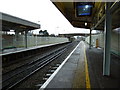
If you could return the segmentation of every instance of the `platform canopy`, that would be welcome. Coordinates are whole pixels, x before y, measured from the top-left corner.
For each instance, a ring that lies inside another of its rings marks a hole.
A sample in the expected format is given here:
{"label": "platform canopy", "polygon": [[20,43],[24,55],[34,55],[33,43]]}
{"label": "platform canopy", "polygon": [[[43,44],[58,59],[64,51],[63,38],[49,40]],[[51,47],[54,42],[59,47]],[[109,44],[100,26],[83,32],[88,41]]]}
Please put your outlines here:
{"label": "platform canopy", "polygon": [[24,31],[25,31],[28,30],[26,31],[37,29],[41,28],[40,27],[40,25],[30,21],[26,20],[13,16],[3,13],[0,13],[1,17],[0,18],[0,23],[2,20],[2,29],[3,31],[7,31],[14,30],[19,32]]}
{"label": "platform canopy", "polygon": [[[89,47],[91,50],[92,42],[91,44],[92,39],[92,35],[91,35],[92,30],[100,30],[104,31],[104,47],[103,64],[103,75],[106,76],[110,76],[110,68],[111,50],[111,40],[112,34],[111,36],[111,31],[115,29],[119,32],[120,22],[120,0],[50,0],[54,2],[53,3],[61,12],[74,27],[83,28],[91,29],[90,30]],[[98,1],[96,2],[89,2],[91,1]],[[69,1],[71,2],[66,2]]]}
{"label": "platform canopy", "polygon": [[[91,0],[51,0],[53,3],[59,10],[67,19],[74,27],[82,28],[86,28],[88,29],[92,28],[98,30],[104,30],[104,26],[105,14],[105,2],[88,2]],[[120,0],[119,2],[115,2],[116,0],[114,2],[110,2],[111,4],[110,10],[112,14],[112,28],[114,29],[120,27],[120,19],[119,17],[120,13],[120,9],[119,4],[120,6]],[[86,25],[84,24],[87,23]],[[74,2],[75,1],[77,2]],[[88,8],[89,7],[91,8]]]}
{"label": "platform canopy", "polygon": [[[65,34],[59,34],[59,36],[71,37],[76,36],[89,36],[91,34],[87,33],[69,33]],[[95,33],[91,35],[96,35],[98,33]]]}

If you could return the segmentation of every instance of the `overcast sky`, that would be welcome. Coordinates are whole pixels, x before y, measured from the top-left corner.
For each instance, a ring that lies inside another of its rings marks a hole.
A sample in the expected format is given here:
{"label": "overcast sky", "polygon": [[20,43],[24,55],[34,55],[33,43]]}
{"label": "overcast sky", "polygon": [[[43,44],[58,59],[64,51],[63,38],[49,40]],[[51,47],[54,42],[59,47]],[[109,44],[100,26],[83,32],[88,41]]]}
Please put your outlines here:
{"label": "overcast sky", "polygon": [[50,34],[67,33],[79,33],[86,32],[86,33],[90,31],[88,30],[83,29],[82,31],[78,28],[74,28],[62,14],[54,5],[50,0],[0,0],[0,12],[2,12],[24,19],[37,23],[41,25],[41,29],[40,29],[36,31],[33,32],[39,33],[37,32],[40,30],[47,30]]}

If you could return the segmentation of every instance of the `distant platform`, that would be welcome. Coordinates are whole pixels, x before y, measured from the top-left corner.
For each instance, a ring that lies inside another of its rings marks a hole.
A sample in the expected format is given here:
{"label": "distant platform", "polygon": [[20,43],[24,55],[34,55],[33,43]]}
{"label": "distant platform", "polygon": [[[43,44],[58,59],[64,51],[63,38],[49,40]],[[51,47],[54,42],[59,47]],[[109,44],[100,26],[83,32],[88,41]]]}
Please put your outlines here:
{"label": "distant platform", "polygon": [[[53,43],[55,44],[50,44],[44,45],[36,46],[25,48],[16,48],[10,49],[6,49],[1,52],[3,54],[0,54],[0,56],[5,55],[16,53],[17,53],[29,50],[33,50],[34,49],[46,47],[59,44],[63,44],[61,43]],[[68,42],[63,42],[66,43]]]}

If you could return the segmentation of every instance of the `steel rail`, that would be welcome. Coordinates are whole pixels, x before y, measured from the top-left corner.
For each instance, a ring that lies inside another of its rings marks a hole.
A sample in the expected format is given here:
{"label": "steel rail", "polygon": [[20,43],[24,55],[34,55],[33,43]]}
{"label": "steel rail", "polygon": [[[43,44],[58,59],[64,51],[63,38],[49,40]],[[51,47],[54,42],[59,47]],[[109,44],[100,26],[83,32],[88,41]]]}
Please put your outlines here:
{"label": "steel rail", "polygon": [[[28,66],[37,62],[38,62],[43,59],[47,56],[47,57],[51,55],[59,50],[61,50],[61,49],[66,47],[61,47],[63,48],[60,48],[50,53],[48,53],[45,55],[39,58],[25,64],[21,65],[21,66],[14,69],[10,71],[3,74],[3,78],[5,75],[9,75],[17,71],[18,68],[18,75],[20,71],[19,70],[19,69],[24,68]],[[11,75],[14,76],[16,74]],[[4,80],[3,81],[4,83]]]}
{"label": "steel rail", "polygon": [[[44,59],[41,61],[33,65],[32,64],[39,60],[35,60],[27,65],[32,65],[32,66],[27,68],[26,70],[28,70],[32,68],[37,65],[39,67],[40,66],[41,67],[42,65],[44,65],[45,62],[47,64],[46,62],[49,61],[49,59],[51,59],[54,58],[57,54],[62,53],[65,50],[65,47],[64,48],[59,49],[53,52],[48,55],[55,54],[54,56],[52,56],[52,57],[50,56],[50,57],[46,58],[47,60],[46,60],[43,62]],[[14,75],[11,76],[11,77],[8,78],[8,79],[4,80],[4,82],[13,77],[16,75],[20,74],[20,73],[24,72],[25,70],[21,71],[20,72]],[[9,88],[17,84],[14,84],[8,88]],[[20,79],[17,83],[21,81]],[[60,51],[57,53],[57,51]],[[62,51],[61,49],[63,49]],[[44,56],[43,58],[45,58]],[[5,86],[3,88],[5,88]],[[26,76],[27,77],[28,75]],[[56,53],[56,54],[55,53]],[[50,58],[51,57],[51,58]],[[50,61],[51,62],[51,61]],[[42,63],[41,62],[42,62]],[[34,72],[34,71],[33,71]],[[24,78],[23,78],[24,79]]]}

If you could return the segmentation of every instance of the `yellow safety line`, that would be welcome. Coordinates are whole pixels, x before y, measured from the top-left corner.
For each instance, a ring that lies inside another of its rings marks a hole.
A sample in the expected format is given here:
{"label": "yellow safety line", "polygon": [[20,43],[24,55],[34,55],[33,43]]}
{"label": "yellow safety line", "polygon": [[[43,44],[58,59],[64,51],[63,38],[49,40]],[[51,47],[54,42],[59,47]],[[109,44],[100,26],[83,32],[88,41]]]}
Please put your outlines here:
{"label": "yellow safety line", "polygon": [[89,76],[88,67],[86,55],[85,47],[84,46],[84,50],[85,62],[85,67],[86,79],[86,88],[90,88],[88,89],[90,90],[91,86],[90,84],[90,80]]}

